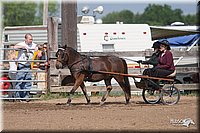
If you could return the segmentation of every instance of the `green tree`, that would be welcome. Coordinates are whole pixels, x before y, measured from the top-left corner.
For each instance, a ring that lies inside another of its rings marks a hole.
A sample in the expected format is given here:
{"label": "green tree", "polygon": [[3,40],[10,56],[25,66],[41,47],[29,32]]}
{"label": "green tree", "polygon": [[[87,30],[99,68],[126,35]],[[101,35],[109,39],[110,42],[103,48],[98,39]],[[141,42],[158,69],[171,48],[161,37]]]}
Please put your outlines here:
{"label": "green tree", "polygon": [[[59,7],[57,6],[59,6],[57,2],[58,1],[53,0],[55,1],[52,0],[48,2],[48,16],[58,16],[58,14],[57,10]],[[43,20],[43,8],[44,4],[42,0],[40,3],[39,1],[38,8],[39,9],[36,17],[35,18],[35,24],[42,24]]]}
{"label": "green tree", "polygon": [[[43,21],[43,3],[42,1],[38,3],[37,1],[37,3],[33,1],[21,1],[17,2],[3,2],[3,25],[6,26],[19,26],[36,25],[41,25]],[[55,1],[49,1],[48,6],[48,16],[57,16],[58,14],[57,10],[58,8],[58,3]]]}
{"label": "green tree", "polygon": [[123,10],[119,12],[113,12],[108,14],[107,16],[102,18],[103,22],[106,23],[116,23],[118,21],[122,22],[126,24],[129,24],[133,22],[133,19],[134,15],[131,11],[127,10]]}
{"label": "green tree", "polygon": [[185,24],[186,25],[197,25],[198,23],[198,19],[197,21],[198,13],[197,15],[193,15],[187,14],[189,15],[184,15],[183,17],[183,21]]}
{"label": "green tree", "polygon": [[29,25],[33,25],[34,23],[34,19],[35,17],[37,4],[33,2],[28,2],[22,1],[24,2],[3,2],[3,25],[6,26],[16,26]]}
{"label": "green tree", "polygon": [[178,9],[173,10],[172,11],[171,6],[167,5],[166,4],[162,6],[163,5],[149,4],[150,5],[146,8],[145,9],[144,13],[141,16],[140,22],[149,24],[150,25],[169,25],[174,22],[177,21],[183,21],[182,12],[183,14],[182,10]]}
{"label": "green tree", "polygon": [[179,22],[183,22],[187,25],[193,25],[197,24],[197,17],[194,13],[194,15],[183,15],[183,11],[180,9],[172,9],[171,6],[164,4],[166,5],[149,4],[145,9],[143,13],[142,14],[136,13],[138,14],[135,14],[128,10],[124,10],[120,12],[113,12],[102,18],[103,22],[106,23],[116,23],[116,21],[121,21],[128,24],[133,23],[146,23],[150,25],[162,26],[169,25],[174,22],[179,21]]}

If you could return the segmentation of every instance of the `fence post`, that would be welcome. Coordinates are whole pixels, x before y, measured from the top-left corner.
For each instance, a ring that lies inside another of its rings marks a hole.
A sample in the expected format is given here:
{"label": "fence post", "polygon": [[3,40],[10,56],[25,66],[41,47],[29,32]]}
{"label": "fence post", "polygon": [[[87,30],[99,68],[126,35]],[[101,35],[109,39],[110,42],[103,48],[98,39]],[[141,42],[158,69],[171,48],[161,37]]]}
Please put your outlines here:
{"label": "fence post", "polygon": [[62,46],[66,45],[73,48],[77,50],[77,4],[76,0],[70,0],[66,1],[62,0],[61,10],[62,22],[62,27],[61,31],[62,35]]}

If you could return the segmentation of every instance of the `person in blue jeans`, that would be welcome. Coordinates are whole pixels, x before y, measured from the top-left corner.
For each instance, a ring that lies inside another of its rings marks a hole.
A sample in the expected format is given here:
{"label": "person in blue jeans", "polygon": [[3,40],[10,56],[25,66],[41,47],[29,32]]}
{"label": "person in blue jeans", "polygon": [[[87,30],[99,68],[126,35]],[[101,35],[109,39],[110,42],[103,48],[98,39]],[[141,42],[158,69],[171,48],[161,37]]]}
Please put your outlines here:
{"label": "person in blue jeans", "polygon": [[[31,34],[29,33],[28,32],[25,36],[25,41],[19,43],[14,46],[15,49],[18,49],[17,54],[17,58],[18,62],[17,63],[17,67],[16,80],[18,80],[18,82],[16,82],[15,88],[19,90],[24,90],[22,89],[30,90],[32,86],[32,82],[23,82],[23,80],[32,80],[32,73],[30,72],[31,68],[31,62],[28,60],[32,60],[34,52],[35,51],[38,49],[37,44],[33,43],[33,38]],[[31,92],[27,91],[16,91],[15,97],[20,99],[23,100],[30,101],[29,96],[30,96],[29,93]]]}
{"label": "person in blue jeans", "polygon": [[[23,72],[26,71],[27,70],[28,71],[30,70],[30,66],[28,65],[24,65],[19,63],[18,65],[18,69],[16,69],[20,71],[18,73],[17,71],[16,79],[19,80],[32,80],[32,73],[28,72]],[[19,90],[22,89],[28,89],[30,90],[32,86],[32,83],[30,82],[24,82],[20,81],[22,82],[17,82],[15,88]],[[16,98],[23,98],[28,99],[29,97],[29,91],[18,91],[20,92],[16,92]],[[21,70],[22,72],[20,72]],[[27,99],[26,101],[28,101]]]}

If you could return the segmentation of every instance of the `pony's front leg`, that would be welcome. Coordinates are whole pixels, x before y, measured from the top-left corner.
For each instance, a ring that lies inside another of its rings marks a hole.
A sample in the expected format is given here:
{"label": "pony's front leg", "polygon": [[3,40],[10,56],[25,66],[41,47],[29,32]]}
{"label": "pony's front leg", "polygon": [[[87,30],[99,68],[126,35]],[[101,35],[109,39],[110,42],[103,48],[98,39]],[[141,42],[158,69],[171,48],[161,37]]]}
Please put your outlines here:
{"label": "pony's front leg", "polygon": [[76,80],[74,85],[72,89],[69,94],[68,101],[67,99],[67,104],[70,105],[72,100],[72,95],[73,97],[74,93],[82,83],[84,78],[83,74],[82,76],[81,74]]}
{"label": "pony's front leg", "polygon": [[79,86],[80,85],[74,85],[72,89],[69,94],[67,102],[67,105],[71,105],[72,98],[74,94],[74,93],[77,89]]}
{"label": "pony's front leg", "polygon": [[90,99],[88,95],[87,96],[87,92],[84,82],[82,82],[82,84],[80,86],[87,101],[87,105],[88,104],[90,103]]}

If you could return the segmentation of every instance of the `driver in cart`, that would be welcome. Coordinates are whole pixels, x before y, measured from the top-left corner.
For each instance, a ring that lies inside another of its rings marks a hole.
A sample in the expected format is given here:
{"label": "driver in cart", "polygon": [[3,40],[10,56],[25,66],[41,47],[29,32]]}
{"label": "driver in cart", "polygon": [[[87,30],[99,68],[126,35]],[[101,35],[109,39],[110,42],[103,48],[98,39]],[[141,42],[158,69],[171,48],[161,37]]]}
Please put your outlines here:
{"label": "driver in cart", "polygon": [[144,64],[153,65],[153,67],[154,68],[149,68],[145,69],[143,73],[143,75],[149,75],[149,71],[152,71],[150,70],[155,68],[154,67],[155,67],[158,65],[159,57],[160,53],[161,55],[160,46],[160,42],[156,41],[155,43],[154,41],[152,48],[154,48],[154,52],[150,58],[149,60],[144,61],[140,60],[136,62],[139,63]]}
{"label": "driver in cart", "polygon": [[[167,40],[163,40],[159,42],[157,42],[161,45],[158,47],[160,47],[158,51],[160,52],[157,54],[157,58],[156,58],[158,62],[157,63],[157,64],[152,65],[154,66],[153,68],[149,68],[144,70],[143,75],[147,75],[153,77],[166,77],[175,72],[175,67],[173,61],[173,56],[170,50],[171,50],[170,45],[169,47],[169,42]],[[151,86],[155,89],[160,89],[155,86],[150,84],[150,86]],[[158,83],[159,85],[158,80],[154,80],[154,81],[157,85]],[[152,54],[152,57],[149,59],[152,60],[153,56]],[[140,61],[142,64],[143,62],[142,60],[142,62]]]}

